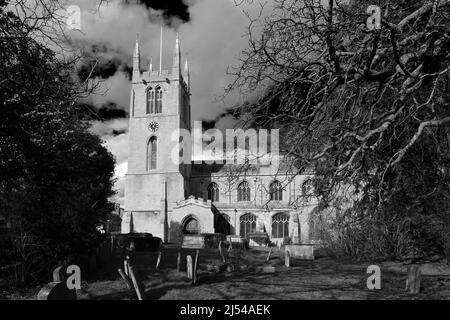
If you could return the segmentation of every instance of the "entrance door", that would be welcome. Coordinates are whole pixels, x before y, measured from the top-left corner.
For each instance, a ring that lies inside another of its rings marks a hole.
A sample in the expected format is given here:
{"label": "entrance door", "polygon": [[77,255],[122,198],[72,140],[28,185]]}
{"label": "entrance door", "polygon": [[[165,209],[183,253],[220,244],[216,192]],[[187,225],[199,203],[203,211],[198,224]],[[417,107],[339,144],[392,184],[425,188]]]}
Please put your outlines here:
{"label": "entrance door", "polygon": [[190,217],[185,223],[183,229],[183,234],[199,234],[200,232],[199,224],[196,218]]}

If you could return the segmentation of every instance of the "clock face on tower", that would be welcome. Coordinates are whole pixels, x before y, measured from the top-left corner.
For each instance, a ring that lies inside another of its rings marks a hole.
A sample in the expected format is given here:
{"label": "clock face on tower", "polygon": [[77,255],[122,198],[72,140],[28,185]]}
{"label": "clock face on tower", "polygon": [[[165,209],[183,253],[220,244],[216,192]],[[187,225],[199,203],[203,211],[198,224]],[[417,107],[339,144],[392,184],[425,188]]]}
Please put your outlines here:
{"label": "clock face on tower", "polygon": [[149,130],[153,132],[156,132],[159,128],[159,124],[155,121],[153,121],[149,123],[148,126]]}

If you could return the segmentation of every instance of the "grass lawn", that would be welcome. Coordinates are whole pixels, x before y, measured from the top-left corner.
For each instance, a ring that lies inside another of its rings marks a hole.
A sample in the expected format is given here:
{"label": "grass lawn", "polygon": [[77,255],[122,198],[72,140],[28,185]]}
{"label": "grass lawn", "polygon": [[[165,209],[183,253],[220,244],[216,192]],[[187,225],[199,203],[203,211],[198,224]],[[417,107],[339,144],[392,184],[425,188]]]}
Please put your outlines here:
{"label": "grass lawn", "polygon": [[[155,271],[156,253],[138,253],[135,258],[145,289],[145,299],[277,299],[450,299],[450,267],[442,263],[425,264],[422,268],[422,293],[415,295],[405,293],[406,267],[399,263],[389,262],[379,263],[381,270],[381,290],[368,290],[366,286],[367,277],[371,276],[365,272],[370,263],[365,263],[322,258],[311,261],[307,261],[291,258],[291,268],[284,267],[283,251],[275,249],[269,261],[265,262],[268,252],[268,248],[255,248],[245,251],[231,251],[230,258],[235,267],[235,271],[208,271],[207,264],[220,265],[221,261],[217,250],[205,250],[200,252],[198,285],[192,286],[186,276],[186,254],[194,254],[193,250],[182,250],[182,271],[176,273],[177,248],[169,246],[163,251],[160,269]],[[103,274],[104,279],[93,282],[84,282],[82,288],[78,293],[79,299],[135,299],[134,293],[129,291],[117,272]],[[269,265],[275,267],[275,273],[264,273],[260,268]]]}

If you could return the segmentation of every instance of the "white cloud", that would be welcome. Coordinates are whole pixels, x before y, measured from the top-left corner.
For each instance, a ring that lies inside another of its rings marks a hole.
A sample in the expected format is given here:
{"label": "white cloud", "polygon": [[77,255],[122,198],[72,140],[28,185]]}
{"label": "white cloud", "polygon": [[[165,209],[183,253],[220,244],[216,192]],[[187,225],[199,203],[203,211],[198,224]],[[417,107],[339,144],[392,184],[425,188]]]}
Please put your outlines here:
{"label": "white cloud", "polygon": [[[192,95],[191,100],[193,120],[212,120],[225,111],[226,105],[216,102],[216,95],[221,95],[225,86],[229,83],[230,79],[225,72],[227,67],[238,63],[237,57],[247,44],[247,40],[243,37],[248,21],[242,12],[243,8],[254,13],[259,7],[259,1],[237,7],[232,0],[186,0],[191,19],[188,23],[178,24],[183,60],[188,55],[190,70]],[[114,51],[128,54],[128,64],[130,65],[136,37],[139,33],[142,62],[144,69],[152,55],[154,69],[158,68],[159,55],[160,27],[159,22],[154,19],[150,21],[150,14],[154,17],[158,15],[157,11],[150,12],[140,5],[121,5],[119,0],[112,0],[101,6],[99,11],[95,11],[96,2],[89,0],[77,0],[73,2],[82,7],[82,32],[70,32],[71,36],[86,43],[94,43],[106,44]],[[117,159],[116,175],[120,177],[116,187],[123,191],[123,176],[128,156],[128,134],[111,135],[113,129],[124,129],[128,124],[128,120],[120,120],[104,123],[93,123],[92,131],[104,139],[107,146]],[[93,103],[99,105],[106,102],[114,102],[128,110],[129,108],[130,82],[123,73],[117,72],[114,76],[107,79],[100,88],[104,95],[93,95],[89,98]],[[175,34],[174,30],[164,29],[163,69],[171,69]],[[233,121],[228,118],[220,121],[220,126],[232,125]],[[227,102],[228,106],[239,102],[235,95]]]}

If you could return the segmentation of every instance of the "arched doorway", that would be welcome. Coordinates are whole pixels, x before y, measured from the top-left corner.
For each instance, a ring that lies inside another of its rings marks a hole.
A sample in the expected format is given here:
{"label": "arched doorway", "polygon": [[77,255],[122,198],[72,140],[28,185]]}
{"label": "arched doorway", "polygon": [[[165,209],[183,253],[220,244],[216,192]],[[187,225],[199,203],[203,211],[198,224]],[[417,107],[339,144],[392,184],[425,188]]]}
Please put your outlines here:
{"label": "arched doorway", "polygon": [[200,227],[199,223],[197,219],[193,217],[190,217],[186,219],[183,225],[183,234],[200,234]]}

